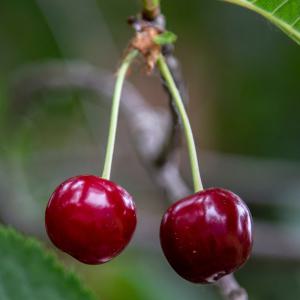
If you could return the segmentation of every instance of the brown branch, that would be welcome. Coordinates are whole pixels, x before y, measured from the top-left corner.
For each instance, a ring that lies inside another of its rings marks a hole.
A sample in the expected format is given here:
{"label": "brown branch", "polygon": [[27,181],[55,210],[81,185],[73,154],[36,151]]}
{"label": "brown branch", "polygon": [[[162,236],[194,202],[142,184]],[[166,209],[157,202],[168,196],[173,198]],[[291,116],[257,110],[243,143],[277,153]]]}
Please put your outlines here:
{"label": "brown branch", "polygon": [[[176,153],[180,145],[181,138],[180,125],[180,120],[179,115],[174,105],[171,93],[169,90],[168,86],[165,82],[164,78],[160,76],[162,84],[167,95],[169,99],[169,104],[172,120],[168,129],[169,134],[167,136],[168,138],[162,143],[160,151],[154,162],[158,167],[162,167],[168,160],[170,156],[174,157],[174,153]],[[161,47],[161,50],[165,58],[176,85],[184,100],[187,101],[187,95],[179,62],[173,54],[174,48],[173,44],[166,44]],[[129,23],[135,31],[137,37],[142,32],[150,28],[152,28],[159,32],[164,32],[166,29],[166,22],[165,18],[163,14],[159,14],[154,18],[150,20],[144,18],[139,16],[130,17],[128,21]]]}
{"label": "brown branch", "polygon": [[[162,145],[167,138],[165,133],[169,127],[173,125],[173,121],[168,114],[155,110],[146,103],[143,98],[131,84],[127,83],[124,85],[122,107],[127,118],[135,144],[138,153],[143,163],[147,168],[153,179],[159,188],[166,192],[169,199],[173,200],[182,198],[191,192],[180,173],[178,165],[174,158],[174,154],[170,155],[168,160],[161,166],[153,163],[160,153]],[[14,80],[12,87],[12,107],[17,107],[22,110],[26,109],[28,102],[33,94],[41,90],[64,89],[75,88],[94,92],[100,96],[104,95],[110,98],[112,94],[114,78],[109,72],[103,71],[89,65],[84,64],[52,62],[46,65],[36,66],[32,68],[23,70]],[[220,280],[216,283],[225,299],[234,300],[244,300],[248,299],[246,291],[239,286],[233,275],[228,275]]]}
{"label": "brown branch", "polygon": [[[173,101],[171,93],[168,88],[168,86],[165,82],[164,78],[161,75],[161,80],[164,88],[168,96],[169,100],[169,105],[172,118],[172,123],[170,123],[169,133],[168,138],[163,145],[160,153],[156,159],[157,166],[163,166],[168,160],[169,156],[172,156],[172,153],[176,153],[181,144],[181,123],[179,115]],[[180,64],[176,57],[173,54],[174,47],[172,44],[163,46],[162,51],[163,55],[164,55],[170,71],[174,79],[176,85],[186,104],[187,103],[188,97],[183,78],[181,71]]]}

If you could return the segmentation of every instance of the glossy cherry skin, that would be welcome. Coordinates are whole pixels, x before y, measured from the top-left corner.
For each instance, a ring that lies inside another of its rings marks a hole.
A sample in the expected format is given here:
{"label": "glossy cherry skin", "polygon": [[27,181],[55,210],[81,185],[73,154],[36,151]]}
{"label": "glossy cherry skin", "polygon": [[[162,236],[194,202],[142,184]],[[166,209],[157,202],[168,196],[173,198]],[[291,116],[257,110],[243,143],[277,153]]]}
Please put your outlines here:
{"label": "glossy cherry skin", "polygon": [[58,248],[84,263],[89,264],[99,264],[107,262],[116,256],[124,249],[131,239],[136,227],[136,215],[135,206],[131,196],[124,189],[112,182],[93,175],[83,175],[68,179],[57,187],[49,200],[45,215],[46,230],[50,239]]}
{"label": "glossy cherry skin", "polygon": [[253,241],[252,232],[252,217],[245,203],[235,194],[227,190],[216,188],[212,188],[197,193],[187,197],[173,204],[166,212],[161,223],[160,234],[161,245],[164,253],[169,263],[178,274],[185,279],[194,283],[212,283],[224,276],[236,270],[246,262],[250,255]]}

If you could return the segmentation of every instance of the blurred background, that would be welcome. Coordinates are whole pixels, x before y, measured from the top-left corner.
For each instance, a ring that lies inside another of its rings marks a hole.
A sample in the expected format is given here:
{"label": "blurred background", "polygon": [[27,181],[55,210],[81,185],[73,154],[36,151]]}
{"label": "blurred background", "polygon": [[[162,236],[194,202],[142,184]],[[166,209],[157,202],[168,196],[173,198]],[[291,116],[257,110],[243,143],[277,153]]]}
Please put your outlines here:
{"label": "blurred background", "polygon": [[[255,223],[255,242],[253,257],[235,276],[248,291],[252,300],[300,299],[300,90],[299,85],[300,47],[255,13],[218,1],[185,0],[181,1],[162,1],[162,8],[167,18],[168,29],[177,34],[176,56],[180,59],[190,99],[189,110],[198,148],[201,170],[205,186],[219,186],[233,190],[245,200],[251,209]],[[12,226],[25,233],[42,239],[48,247],[52,248],[46,236],[43,219],[45,206],[50,194],[61,181],[74,175],[88,173],[101,174],[109,120],[110,100],[105,92],[101,95],[81,87],[80,78],[77,88],[63,84],[51,72],[52,68],[73,68],[92,72],[106,72],[113,74],[133,32],[126,24],[127,17],[139,11],[139,2],[115,0],[106,1],[94,0],[0,0],[0,222]],[[98,299],[117,300],[221,299],[215,287],[193,285],[179,278],[168,265],[161,252],[158,237],[160,219],[168,204],[166,197],[151,178],[137,156],[124,114],[121,114],[112,178],[134,195],[138,210],[139,220],[137,232],[131,244],[122,255],[108,264],[96,267],[84,266],[58,252],[67,267],[77,271],[82,279],[96,294]],[[165,111],[167,99],[160,85],[158,76],[147,77],[141,65],[136,67],[130,80],[142,97],[157,111]],[[181,163],[182,173],[187,181],[191,183],[187,157],[183,149]],[[50,76],[52,87],[43,88]]]}

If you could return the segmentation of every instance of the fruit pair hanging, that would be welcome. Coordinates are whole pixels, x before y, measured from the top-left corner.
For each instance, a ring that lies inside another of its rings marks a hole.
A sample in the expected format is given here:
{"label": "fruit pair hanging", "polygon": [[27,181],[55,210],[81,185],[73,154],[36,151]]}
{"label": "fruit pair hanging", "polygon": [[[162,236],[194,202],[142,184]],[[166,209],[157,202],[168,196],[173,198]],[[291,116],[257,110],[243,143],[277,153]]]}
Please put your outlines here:
{"label": "fruit pair hanging", "polygon": [[[213,188],[203,190],[193,136],[188,117],[179,92],[163,56],[154,40],[155,34],[149,29],[146,41],[135,39],[118,71],[113,98],[109,133],[105,161],[102,176],[84,175],[73,177],[60,184],[56,189],[49,200],[45,215],[46,229],[50,239],[58,248],[84,263],[89,264],[102,264],[117,256],[129,243],[135,230],[137,221],[135,205],[131,196],[127,191],[110,180],[111,169],[117,126],[118,114],[122,88],[129,66],[139,53],[145,56],[149,67],[157,66],[167,85],[181,119],[186,138],[190,160],[194,186],[194,193],[174,203],[163,216],[160,229],[160,238],[162,249],[169,263],[178,274],[187,280],[196,283],[211,283],[236,270],[245,263],[250,254],[252,246],[252,219],[249,210],[244,202],[235,194],[225,189]],[[148,51],[141,49],[146,43]]]}

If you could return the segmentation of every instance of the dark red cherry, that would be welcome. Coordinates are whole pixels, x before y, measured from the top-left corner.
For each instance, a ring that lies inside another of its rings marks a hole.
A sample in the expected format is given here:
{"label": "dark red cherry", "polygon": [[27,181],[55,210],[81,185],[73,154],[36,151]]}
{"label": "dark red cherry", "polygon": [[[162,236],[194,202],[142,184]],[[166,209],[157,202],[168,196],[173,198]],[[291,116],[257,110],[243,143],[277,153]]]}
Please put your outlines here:
{"label": "dark red cherry", "polygon": [[99,264],[107,262],[119,254],[126,246],[129,242],[134,232],[136,225],[136,217],[135,206],[131,196],[124,189],[112,182],[93,175],[84,175],[71,178],[67,180],[58,186],[52,195],[46,208],[45,219],[47,232],[51,240],[58,248],[74,257],[83,263],[92,264]]}
{"label": "dark red cherry", "polygon": [[160,233],[161,245],[164,253],[167,259],[170,264],[178,274],[187,280],[196,283],[211,283],[236,270],[246,262],[250,255],[252,244],[252,219],[249,210],[244,202],[235,194],[227,190],[215,188],[211,188],[197,193],[187,197],[173,204],[167,211],[164,216],[161,224]]}

